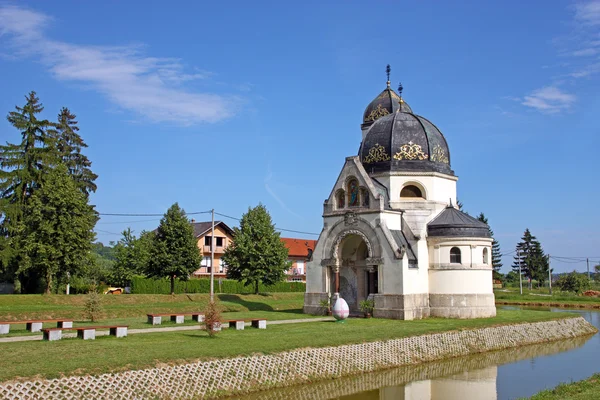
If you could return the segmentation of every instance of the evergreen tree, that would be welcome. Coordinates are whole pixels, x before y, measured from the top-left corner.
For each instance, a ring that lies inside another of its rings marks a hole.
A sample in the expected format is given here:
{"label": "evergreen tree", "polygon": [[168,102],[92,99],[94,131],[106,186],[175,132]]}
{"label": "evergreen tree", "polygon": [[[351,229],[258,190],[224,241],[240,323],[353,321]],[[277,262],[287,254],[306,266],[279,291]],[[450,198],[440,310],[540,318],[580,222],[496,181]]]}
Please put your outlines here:
{"label": "evergreen tree", "polygon": [[246,286],[253,285],[257,295],[259,291],[259,281],[266,285],[271,285],[284,279],[285,271],[289,269],[288,256],[288,250],[280,239],[280,235],[276,231],[269,214],[264,205],[260,204],[254,208],[249,208],[248,212],[242,216],[239,228],[234,228],[233,242],[225,251],[222,257],[223,262],[228,266],[227,274],[228,278],[243,282]]}
{"label": "evergreen tree", "polygon": [[27,272],[29,261],[24,248],[26,229],[23,219],[23,213],[30,197],[39,186],[43,173],[49,171],[51,165],[49,151],[49,139],[47,131],[51,125],[49,121],[37,118],[44,108],[33,90],[26,98],[27,102],[23,107],[15,106],[16,110],[8,113],[7,119],[21,134],[21,142],[17,144],[9,143],[0,146],[0,267],[5,275],[14,277],[21,276],[22,280],[32,283],[23,286],[36,286],[37,277],[33,271]]}
{"label": "evergreen tree", "polygon": [[531,288],[531,280],[535,279],[538,281],[538,285],[543,284],[549,275],[549,265],[547,256],[544,253],[540,242],[530,233],[529,229],[526,229],[521,241],[516,245],[517,253],[514,258],[514,262],[512,267],[514,271],[518,273],[520,263],[521,271],[522,275],[529,279],[529,283]]}
{"label": "evergreen tree", "polygon": [[129,227],[121,233],[123,236],[114,247],[115,257],[115,264],[110,278],[112,285],[121,286],[128,286],[135,275],[143,275],[147,269],[149,264],[151,247],[154,233],[143,231],[137,239]]}
{"label": "evergreen tree", "polygon": [[175,293],[175,278],[187,280],[190,274],[199,268],[201,259],[196,239],[193,234],[193,229],[187,218],[184,210],[175,202],[168,210],[162,219],[158,228],[153,237],[147,272],[149,276],[158,277],[169,277],[171,281],[171,294]]}
{"label": "evergreen tree", "polygon": [[485,216],[482,211],[478,217],[478,220],[488,225],[489,232],[492,239],[493,239],[492,244],[492,266],[494,273],[494,278],[498,279],[500,274],[500,270],[502,266],[501,253],[500,246],[498,242],[494,237],[494,233],[489,225],[488,220]]}
{"label": "evergreen tree", "polygon": [[57,159],[66,165],[69,173],[73,178],[80,189],[87,195],[91,192],[95,192],[97,187],[94,181],[99,177],[90,170],[91,163],[87,157],[81,153],[82,148],[88,147],[79,134],[79,128],[77,125],[76,117],[68,108],[63,107],[58,116],[58,122],[54,125],[55,129],[49,131],[54,143]]}
{"label": "evergreen tree", "polygon": [[93,229],[98,218],[92,206],[88,205],[88,199],[77,187],[75,183],[68,174],[66,166],[60,165],[45,175],[39,188],[30,198],[24,212],[25,231],[24,245],[29,267],[38,271],[45,281],[45,291],[49,294],[54,281],[69,274],[74,275],[87,261],[95,236]]}

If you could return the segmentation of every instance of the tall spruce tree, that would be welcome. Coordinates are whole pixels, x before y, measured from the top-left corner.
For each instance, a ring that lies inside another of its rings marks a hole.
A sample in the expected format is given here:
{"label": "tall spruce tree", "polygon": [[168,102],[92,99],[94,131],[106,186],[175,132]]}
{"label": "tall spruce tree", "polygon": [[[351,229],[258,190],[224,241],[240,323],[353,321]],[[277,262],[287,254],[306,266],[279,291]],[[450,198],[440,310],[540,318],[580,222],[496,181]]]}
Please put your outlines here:
{"label": "tall spruce tree", "polygon": [[87,261],[95,236],[93,229],[98,218],[86,195],[80,191],[73,179],[68,174],[67,167],[61,164],[44,176],[39,189],[34,192],[25,207],[24,220],[26,233],[24,240],[26,255],[31,267],[38,271],[45,281],[45,292],[50,294],[52,286],[61,278],[69,274],[74,275]]}
{"label": "tall spruce tree", "polygon": [[266,285],[271,285],[284,279],[286,270],[289,269],[288,256],[288,251],[275,229],[269,214],[264,205],[260,204],[254,208],[249,208],[248,212],[242,216],[239,228],[234,228],[233,243],[227,247],[222,257],[223,262],[228,266],[227,274],[228,278],[238,280],[248,286],[253,285],[255,293],[259,293],[259,283]]}
{"label": "tall spruce tree", "polygon": [[76,117],[68,108],[63,107],[58,116],[58,121],[54,125],[54,129],[50,130],[49,132],[53,140],[57,158],[68,168],[68,172],[72,177],[80,189],[87,195],[91,192],[95,192],[97,188],[95,181],[98,176],[91,171],[91,161],[82,152],[82,148],[88,147],[79,134],[79,128],[77,125]]}
{"label": "tall spruce tree", "polygon": [[481,212],[477,219],[482,222],[488,225],[489,233],[493,240],[492,243],[492,265],[494,272],[494,278],[498,278],[500,274],[500,270],[502,266],[501,253],[500,246],[498,242],[494,237],[494,233],[489,224],[488,221],[483,212]]}
{"label": "tall spruce tree", "polygon": [[48,129],[52,126],[49,121],[38,117],[44,108],[36,94],[33,90],[26,97],[26,104],[22,107],[16,106],[15,111],[9,112],[6,120],[21,133],[21,143],[7,143],[0,147],[0,265],[5,275],[9,275],[14,277],[21,276],[23,281],[33,282],[38,279],[32,271],[26,272],[30,264],[24,248],[26,229],[23,219],[23,213],[30,197],[39,188],[41,176],[51,168]]}
{"label": "tall spruce tree", "polygon": [[147,272],[149,276],[156,277],[168,277],[171,281],[171,294],[175,293],[175,277],[186,281],[194,271],[199,268],[201,259],[196,239],[193,234],[193,228],[186,216],[185,212],[176,202],[168,210],[162,219],[153,237]]}
{"label": "tall spruce tree", "polygon": [[534,278],[538,282],[538,286],[544,283],[548,277],[549,273],[549,265],[547,256],[544,253],[541,244],[531,233],[527,228],[521,240],[516,247],[517,253],[514,258],[512,269],[518,273],[520,265],[522,275],[529,279],[529,286],[531,289],[531,282]]}

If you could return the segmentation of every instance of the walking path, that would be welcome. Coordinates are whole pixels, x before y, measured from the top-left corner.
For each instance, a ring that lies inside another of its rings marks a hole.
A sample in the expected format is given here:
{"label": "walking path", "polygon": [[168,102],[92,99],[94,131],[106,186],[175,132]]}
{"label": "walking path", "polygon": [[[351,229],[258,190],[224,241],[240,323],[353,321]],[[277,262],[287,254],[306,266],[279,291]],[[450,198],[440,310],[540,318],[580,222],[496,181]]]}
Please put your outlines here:
{"label": "walking path", "polygon": [[[158,333],[204,329],[204,326],[200,325],[189,325],[185,326],[181,326],[154,328],[128,329],[128,335],[135,334]],[[268,321],[268,325],[290,324],[297,323],[317,322],[326,321],[333,321],[334,317],[324,317],[320,318],[308,318],[300,319],[282,320]],[[37,335],[33,336],[20,336],[0,338],[0,343],[14,342],[35,341],[43,340],[43,335]],[[109,336],[109,330],[96,331],[96,336]],[[65,333],[61,336],[64,338],[73,338],[77,337],[77,333]],[[245,325],[250,326],[250,322]]]}

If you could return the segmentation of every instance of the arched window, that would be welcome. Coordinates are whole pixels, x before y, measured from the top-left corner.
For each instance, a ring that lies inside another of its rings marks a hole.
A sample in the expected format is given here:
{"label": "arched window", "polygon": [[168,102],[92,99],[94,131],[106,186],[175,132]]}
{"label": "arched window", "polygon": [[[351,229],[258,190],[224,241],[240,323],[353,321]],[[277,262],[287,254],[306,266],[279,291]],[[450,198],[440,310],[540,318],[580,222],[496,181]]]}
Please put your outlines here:
{"label": "arched window", "polygon": [[483,250],[483,262],[484,264],[488,264],[489,263],[488,258],[488,250],[489,249],[485,248]]}
{"label": "arched window", "polygon": [[369,192],[364,188],[362,188],[361,191],[362,206],[365,207],[369,207],[370,203]]}
{"label": "arched window", "polygon": [[337,209],[343,209],[345,206],[345,194],[344,190],[339,190],[337,194]]}
{"label": "arched window", "polygon": [[351,179],[348,183],[348,206],[351,207],[357,207],[360,205],[359,200],[359,190],[358,181],[355,179]]}
{"label": "arched window", "polygon": [[450,263],[462,264],[461,263],[461,252],[459,248],[457,247],[452,247],[450,251]]}
{"label": "arched window", "polygon": [[401,190],[400,197],[403,198],[423,198],[422,191],[417,186],[413,185],[407,185]]}

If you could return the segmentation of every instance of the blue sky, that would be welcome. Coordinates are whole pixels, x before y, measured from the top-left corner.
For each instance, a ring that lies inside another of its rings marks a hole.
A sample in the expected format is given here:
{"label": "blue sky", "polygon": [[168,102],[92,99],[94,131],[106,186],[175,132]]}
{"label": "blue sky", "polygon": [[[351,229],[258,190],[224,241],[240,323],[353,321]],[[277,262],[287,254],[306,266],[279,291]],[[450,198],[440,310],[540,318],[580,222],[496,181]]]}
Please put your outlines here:
{"label": "blue sky", "polygon": [[[34,89],[44,103],[46,118],[54,118],[63,105],[76,113],[94,170],[99,175],[98,190],[91,198],[100,213],[163,213],[176,200],[189,212],[212,209],[235,218],[260,201],[267,206],[278,228],[320,233],[322,206],[347,156],[356,154],[361,138],[360,125],[364,108],[385,86],[385,64],[391,64],[393,86],[402,81],[405,98],[415,112],[433,121],[447,137],[458,182],[459,198],[472,215],[485,212],[504,252],[511,252],[527,226],[552,256],[600,258],[598,157],[600,93],[600,1],[417,2],[361,2],[355,1],[257,2],[180,2],[168,6],[163,2],[46,2],[42,1],[0,2],[0,112],[6,113],[24,102],[24,94]],[[118,233],[128,226],[137,232],[156,227],[159,217],[102,217],[97,226],[99,241],[118,240]],[[3,119],[0,123],[0,141],[17,142],[20,135]],[[556,272],[585,268],[585,264],[551,261]],[[504,272],[509,270],[511,256],[505,257]],[[316,237],[285,232],[285,236]]]}

